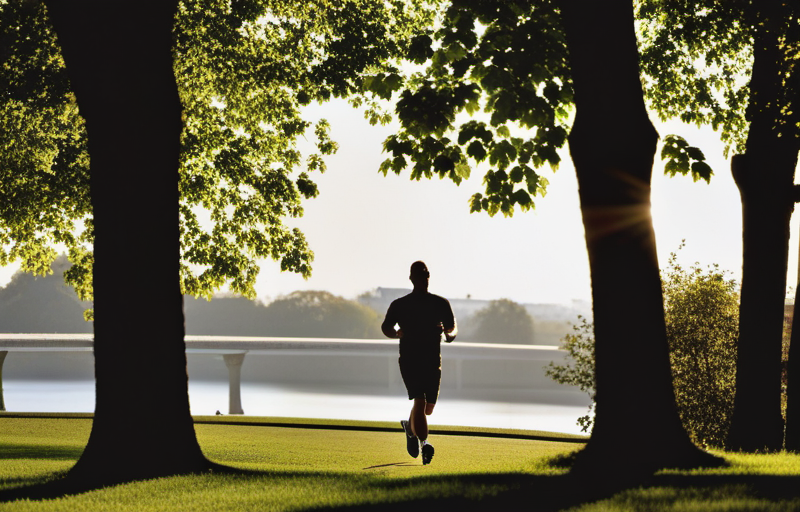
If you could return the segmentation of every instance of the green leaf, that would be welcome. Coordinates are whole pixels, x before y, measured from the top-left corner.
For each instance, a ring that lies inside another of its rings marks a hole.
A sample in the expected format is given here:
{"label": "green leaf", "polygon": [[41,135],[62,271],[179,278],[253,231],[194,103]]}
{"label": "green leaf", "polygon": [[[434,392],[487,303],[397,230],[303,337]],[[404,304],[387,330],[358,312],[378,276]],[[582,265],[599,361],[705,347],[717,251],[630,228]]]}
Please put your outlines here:
{"label": "green leaf", "polygon": [[529,194],[526,190],[522,189],[517,189],[512,196],[512,200],[518,204],[519,204],[523,211],[526,211],[532,207],[533,202]]}
{"label": "green leaf", "polygon": [[510,180],[514,183],[520,183],[524,178],[524,172],[521,166],[516,166],[510,171],[509,176]]}
{"label": "green leaf", "polygon": [[433,166],[435,171],[441,174],[451,171],[455,169],[455,164],[452,159],[448,156],[444,155],[439,155],[434,159]]}
{"label": "green leaf", "polygon": [[495,145],[490,151],[489,161],[491,165],[496,166],[501,170],[507,168],[512,161],[516,159],[516,150],[512,144],[507,140],[502,140]]}
{"label": "green leaf", "polygon": [[704,154],[699,148],[695,147],[686,147],[686,151],[689,157],[694,160],[701,161],[705,160]]}
{"label": "green leaf", "polygon": [[465,162],[459,162],[455,167],[455,171],[458,176],[463,179],[469,179],[471,173],[471,169],[469,165]]}
{"label": "green leaf", "polygon": [[468,155],[476,160],[476,161],[481,162],[486,159],[487,153],[483,145],[480,141],[474,140],[468,147],[466,151]]}
{"label": "green leaf", "polygon": [[702,161],[698,161],[693,163],[691,167],[693,178],[695,182],[701,179],[705,180],[708,183],[710,183],[710,179],[713,174],[712,168],[706,163]]}
{"label": "green leaf", "polygon": [[408,59],[415,63],[422,64],[433,56],[432,44],[433,42],[429,35],[424,34],[414,37],[411,41],[408,51]]}
{"label": "green leaf", "polygon": [[469,201],[470,205],[470,213],[474,213],[479,212],[483,210],[483,197],[480,193],[476,193],[471,197]]}

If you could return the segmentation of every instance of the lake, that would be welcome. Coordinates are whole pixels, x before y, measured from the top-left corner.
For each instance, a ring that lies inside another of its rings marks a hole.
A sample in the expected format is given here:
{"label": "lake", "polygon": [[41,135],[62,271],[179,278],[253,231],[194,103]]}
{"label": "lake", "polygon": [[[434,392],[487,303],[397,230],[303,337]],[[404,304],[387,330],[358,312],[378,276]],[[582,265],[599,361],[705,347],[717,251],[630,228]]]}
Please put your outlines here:
{"label": "lake", "polygon": [[[241,389],[243,408],[247,416],[265,416],[383,421],[398,421],[407,417],[411,403],[402,391],[391,393],[384,391],[367,394],[350,390],[345,387],[327,387],[324,392],[314,388],[243,382]],[[505,401],[470,399],[463,393],[454,396],[443,390],[436,408],[429,420],[432,425],[452,425],[539,430],[581,434],[575,420],[586,413],[587,406],[528,402],[524,400]],[[13,412],[94,412],[94,382],[86,380],[20,380],[3,381],[6,410]],[[228,413],[228,384],[222,381],[190,381],[189,389],[191,410],[194,415],[213,415],[217,411]]]}

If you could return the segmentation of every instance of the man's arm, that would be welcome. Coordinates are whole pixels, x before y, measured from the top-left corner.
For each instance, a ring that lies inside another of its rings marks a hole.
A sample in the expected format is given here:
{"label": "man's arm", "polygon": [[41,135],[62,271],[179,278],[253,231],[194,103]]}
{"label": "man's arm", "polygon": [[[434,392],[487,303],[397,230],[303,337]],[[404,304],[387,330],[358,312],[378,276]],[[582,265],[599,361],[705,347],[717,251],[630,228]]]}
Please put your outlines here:
{"label": "man's arm", "polygon": [[398,338],[402,337],[402,331],[398,329],[396,331],[395,326],[397,323],[396,315],[394,309],[394,303],[392,303],[387,311],[385,318],[381,326],[381,329],[384,335],[389,338]]}
{"label": "man's arm", "polygon": [[448,301],[445,298],[445,315],[442,324],[446,342],[452,342],[456,337],[458,332],[456,320],[452,311],[452,309]]}

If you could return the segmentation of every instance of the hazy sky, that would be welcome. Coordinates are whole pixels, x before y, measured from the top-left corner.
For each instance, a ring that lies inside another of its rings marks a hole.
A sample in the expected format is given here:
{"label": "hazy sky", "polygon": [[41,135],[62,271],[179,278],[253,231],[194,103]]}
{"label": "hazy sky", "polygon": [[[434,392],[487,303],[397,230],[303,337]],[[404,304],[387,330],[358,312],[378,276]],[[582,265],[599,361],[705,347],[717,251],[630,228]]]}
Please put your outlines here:
{"label": "hazy sky", "polygon": [[[413,260],[425,260],[431,272],[431,291],[454,299],[470,295],[477,299],[508,298],[525,303],[567,303],[574,299],[590,300],[588,264],[578,202],[576,178],[566,148],[562,152],[563,161],[557,172],[541,169],[550,182],[546,198],[536,198],[536,209],[510,218],[469,213],[468,200],[473,193],[482,191],[483,167],[474,171],[471,179],[457,186],[449,180],[411,181],[407,175],[384,177],[376,171],[383,158],[382,142],[392,131],[392,127],[370,127],[361,113],[340,102],[310,109],[309,118],[325,117],[332,123],[332,136],[340,145],[339,152],[328,160],[328,171],[323,175],[315,174],[321,196],[305,203],[305,218],[289,221],[304,231],[315,254],[312,278],[305,280],[295,274],[281,273],[277,264],[265,261],[257,285],[258,297],[268,300],[299,289],[323,289],[350,298],[377,287],[409,287],[408,269]],[[663,164],[658,158],[654,171],[652,201],[660,264],[686,239],[686,248],[680,252],[681,263],[718,263],[739,278],[741,266],[741,214],[739,196],[715,132],[676,124],[656,124],[661,136],[676,132],[703,149],[715,173],[710,185],[684,177],[668,178],[663,175]],[[788,283],[793,286],[797,278],[797,219],[793,219]],[[6,283],[14,267],[0,270],[0,283]]]}
{"label": "hazy sky", "polygon": [[[344,105],[326,108],[325,115],[332,124],[332,132],[340,144],[340,151],[329,162],[329,172],[317,177],[321,196],[307,203],[305,217],[296,224],[304,230],[316,255],[314,274],[308,281],[293,275],[279,274],[275,265],[265,265],[258,283],[259,296],[268,298],[297,289],[327,289],[350,298],[375,287],[408,287],[408,265],[418,258],[427,262],[431,272],[431,290],[444,296],[489,299],[505,297],[525,303],[566,303],[574,299],[590,300],[588,263],[574,171],[565,148],[562,152],[562,163],[556,173],[547,168],[541,171],[550,181],[546,198],[535,198],[537,209],[508,218],[469,213],[468,200],[474,192],[482,191],[480,167],[468,181],[458,186],[448,180],[411,181],[407,175],[384,177],[376,171],[383,158],[381,144],[392,128],[369,126],[356,111]],[[656,125],[662,136],[676,132],[702,149],[715,172],[710,185],[684,177],[669,178],[663,175],[663,163],[658,159],[654,171],[652,203],[660,264],[665,266],[668,256],[686,238],[686,248],[679,252],[681,263],[718,263],[738,278],[741,270],[741,211],[738,193],[716,133],[676,123]],[[789,283],[795,285],[797,273],[797,220],[793,220]]]}

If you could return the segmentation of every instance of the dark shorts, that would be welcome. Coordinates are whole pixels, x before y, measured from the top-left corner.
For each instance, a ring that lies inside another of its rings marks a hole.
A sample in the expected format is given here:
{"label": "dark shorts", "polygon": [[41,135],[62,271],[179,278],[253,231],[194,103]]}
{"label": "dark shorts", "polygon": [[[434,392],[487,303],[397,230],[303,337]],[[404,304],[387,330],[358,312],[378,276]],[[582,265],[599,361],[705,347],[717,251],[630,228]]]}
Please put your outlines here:
{"label": "dark shorts", "polygon": [[424,398],[426,402],[432,404],[436,403],[439,393],[441,378],[441,361],[439,357],[434,360],[422,361],[418,359],[401,358],[399,360],[401,375],[407,390],[409,399]]}

